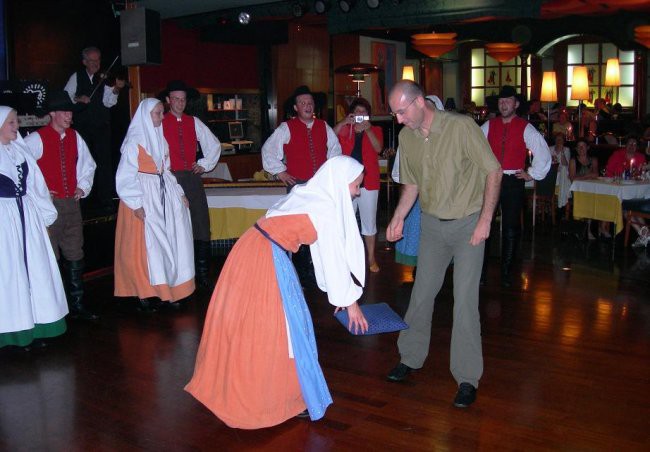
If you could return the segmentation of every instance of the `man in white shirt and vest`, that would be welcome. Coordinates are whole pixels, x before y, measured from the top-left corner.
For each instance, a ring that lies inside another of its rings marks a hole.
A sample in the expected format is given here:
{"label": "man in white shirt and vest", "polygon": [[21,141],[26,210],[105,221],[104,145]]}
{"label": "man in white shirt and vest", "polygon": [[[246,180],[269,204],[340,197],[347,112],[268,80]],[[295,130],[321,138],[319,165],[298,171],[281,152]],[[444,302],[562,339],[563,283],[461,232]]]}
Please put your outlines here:
{"label": "man in white shirt and vest", "polygon": [[73,102],[87,107],[74,112],[73,117],[75,128],[85,141],[97,166],[95,189],[92,197],[91,206],[92,210],[104,213],[114,213],[114,207],[112,199],[114,191],[114,174],[111,153],[111,138],[110,109],[117,104],[119,91],[125,86],[125,81],[117,78],[113,87],[107,86],[105,82],[106,78],[100,73],[101,59],[101,51],[95,47],[88,47],[82,50],[82,63],[85,67],[72,74],[64,88]]}
{"label": "man in white shirt and vest", "polygon": [[96,165],[83,138],[71,126],[73,113],[85,107],[83,104],[73,104],[65,91],[56,91],[48,94],[47,107],[51,122],[25,138],[25,142],[36,160],[42,172],[58,214],[56,221],[47,229],[54,253],[61,266],[71,317],[95,321],[98,317],[86,308],[83,301],[84,290],[82,277],[84,268],[83,235],[82,215],[78,200],[88,196],[92,188]]}
{"label": "man in white shirt and vest", "polygon": [[[501,285],[507,288],[512,286],[511,271],[521,233],[521,213],[525,197],[525,182],[533,179],[542,180],[549,171],[551,160],[549,148],[542,135],[529,123],[515,114],[519,104],[515,89],[511,86],[505,85],[501,88],[498,98],[499,116],[484,123],[481,127],[495,156],[501,165],[503,172],[499,202],[501,209],[502,250],[501,259]],[[529,149],[532,154],[532,164],[526,171],[525,168]],[[486,263],[480,280],[485,283]],[[487,261],[487,246],[483,262]]]}
{"label": "man in white shirt and vest", "polygon": [[[197,118],[184,113],[188,99],[199,98],[198,90],[188,86],[183,81],[175,80],[168,83],[167,88],[158,97],[166,101],[169,106],[169,112],[165,114],[162,124],[164,136],[169,146],[171,169],[178,182],[182,187],[189,202],[195,248],[195,272],[197,285],[201,287],[211,287],[208,277],[210,260],[210,224],[207,200],[201,176],[204,172],[212,170],[217,164],[221,151],[220,142],[204,123]],[[197,159],[198,155],[197,142],[200,146],[202,157]]]}
{"label": "man in white shirt and vest", "polygon": [[[289,191],[294,185],[308,181],[326,160],[336,155],[340,155],[342,151],[338,138],[329,125],[324,121],[314,117],[315,109],[314,96],[307,86],[300,86],[293,93],[293,106],[296,116],[282,123],[265,142],[261,151],[264,170],[273,175],[287,186]],[[306,287],[316,287],[316,282],[309,247],[301,246],[299,250],[294,256],[294,262],[302,284]]]}

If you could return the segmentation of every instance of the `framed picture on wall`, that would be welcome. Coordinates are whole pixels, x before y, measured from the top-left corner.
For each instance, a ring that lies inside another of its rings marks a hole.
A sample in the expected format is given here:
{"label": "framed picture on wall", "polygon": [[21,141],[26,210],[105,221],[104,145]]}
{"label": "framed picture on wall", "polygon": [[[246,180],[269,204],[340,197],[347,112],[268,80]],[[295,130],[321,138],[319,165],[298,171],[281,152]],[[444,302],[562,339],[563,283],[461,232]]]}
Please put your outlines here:
{"label": "framed picture on wall", "polygon": [[372,97],[371,101],[373,114],[385,114],[389,112],[388,98],[388,94],[390,90],[396,82],[396,45],[389,43],[376,41],[372,41],[371,46],[372,64],[377,65],[381,71],[371,76],[372,86]]}

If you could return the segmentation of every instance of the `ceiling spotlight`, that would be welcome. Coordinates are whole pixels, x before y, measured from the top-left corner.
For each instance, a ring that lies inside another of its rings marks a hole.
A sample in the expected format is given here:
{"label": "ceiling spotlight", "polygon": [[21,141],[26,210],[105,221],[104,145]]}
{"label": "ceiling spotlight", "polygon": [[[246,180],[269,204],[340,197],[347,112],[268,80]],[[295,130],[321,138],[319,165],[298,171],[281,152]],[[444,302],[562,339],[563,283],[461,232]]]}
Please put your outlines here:
{"label": "ceiling spotlight", "polygon": [[251,19],[250,13],[243,11],[239,13],[238,18],[238,22],[242,25],[247,25],[250,23],[250,19]]}
{"label": "ceiling spotlight", "polygon": [[292,4],[292,13],[294,17],[299,18],[303,16],[306,10],[306,8],[303,4],[302,2],[297,1]]}
{"label": "ceiling spotlight", "polygon": [[317,14],[322,14],[326,12],[330,9],[332,3],[328,0],[318,0],[314,2],[314,9]]}
{"label": "ceiling spotlight", "polygon": [[380,4],[380,0],[366,0],[367,7],[370,9],[374,9],[378,8]]}
{"label": "ceiling spotlight", "polygon": [[339,8],[340,8],[342,12],[347,13],[352,9],[356,1],[352,0],[339,0]]}

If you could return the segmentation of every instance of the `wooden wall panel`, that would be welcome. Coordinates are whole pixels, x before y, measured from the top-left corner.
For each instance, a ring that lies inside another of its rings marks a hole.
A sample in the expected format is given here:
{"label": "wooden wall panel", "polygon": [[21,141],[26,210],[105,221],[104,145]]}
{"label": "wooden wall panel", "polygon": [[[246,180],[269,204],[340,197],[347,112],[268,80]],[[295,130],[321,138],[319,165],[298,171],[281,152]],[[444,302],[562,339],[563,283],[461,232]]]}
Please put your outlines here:
{"label": "wooden wall panel", "polygon": [[298,86],[307,85],[314,92],[328,93],[329,89],[329,35],[325,25],[306,25],[299,23],[292,23],[289,27],[289,40],[287,44],[278,45],[273,54],[277,62],[277,66],[273,76],[276,89],[278,116],[276,124],[271,124],[272,128],[276,126],[284,119],[284,104]]}

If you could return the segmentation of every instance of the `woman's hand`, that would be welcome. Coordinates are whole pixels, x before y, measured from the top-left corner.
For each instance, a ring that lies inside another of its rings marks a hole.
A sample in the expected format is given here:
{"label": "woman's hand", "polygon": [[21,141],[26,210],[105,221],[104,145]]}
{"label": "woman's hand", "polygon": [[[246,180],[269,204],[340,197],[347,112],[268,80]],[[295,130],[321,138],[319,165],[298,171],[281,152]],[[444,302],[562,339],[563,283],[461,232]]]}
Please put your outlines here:
{"label": "woman's hand", "polygon": [[189,208],[189,202],[185,195],[184,194],[181,198],[184,206],[187,208]]}
{"label": "woman's hand", "polygon": [[139,208],[134,210],[134,215],[139,219],[142,221],[144,221],[146,216],[145,213],[144,208],[142,207]]}
{"label": "woman's hand", "polygon": [[348,328],[351,332],[358,333],[364,333],[368,331],[368,324],[366,319],[357,302],[355,302],[346,308],[342,307],[337,307],[334,312],[335,313],[347,309],[348,313]]}

